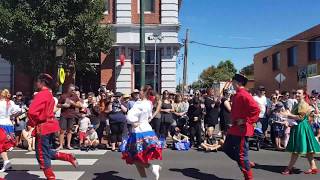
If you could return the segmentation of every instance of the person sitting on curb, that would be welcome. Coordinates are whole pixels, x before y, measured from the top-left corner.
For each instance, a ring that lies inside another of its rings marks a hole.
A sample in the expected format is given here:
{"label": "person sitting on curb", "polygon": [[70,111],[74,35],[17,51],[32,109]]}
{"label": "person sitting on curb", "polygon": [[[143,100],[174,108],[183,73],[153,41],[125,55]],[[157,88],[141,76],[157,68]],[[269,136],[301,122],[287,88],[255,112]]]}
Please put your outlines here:
{"label": "person sitting on curb", "polygon": [[201,148],[202,148],[207,152],[213,151],[217,151],[223,144],[223,140],[217,141],[214,135],[214,129],[213,127],[209,127],[207,130],[207,134],[205,140],[203,141],[205,142],[201,144]]}

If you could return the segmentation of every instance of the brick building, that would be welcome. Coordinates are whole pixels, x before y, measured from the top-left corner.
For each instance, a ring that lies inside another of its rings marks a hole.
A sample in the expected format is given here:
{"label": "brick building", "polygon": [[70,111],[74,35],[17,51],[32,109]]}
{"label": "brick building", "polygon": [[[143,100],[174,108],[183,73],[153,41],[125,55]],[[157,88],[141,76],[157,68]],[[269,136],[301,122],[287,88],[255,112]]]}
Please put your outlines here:
{"label": "brick building", "polygon": [[[139,45],[140,36],[139,33],[139,0],[105,0],[106,3],[103,23],[111,25],[115,34],[115,44],[112,49],[108,54],[101,54],[101,84],[106,85],[107,89],[111,89],[126,93],[130,92],[134,89],[140,87],[140,68]],[[178,41],[179,22],[178,17],[181,0],[147,0],[145,6],[145,16],[146,68],[146,84],[153,85],[154,74],[157,74],[156,83],[156,89],[159,91],[166,89],[170,91],[175,91],[176,85],[176,59],[180,45]],[[164,38],[157,45],[157,57],[155,62],[154,58],[154,40],[148,40],[153,34],[160,35]],[[120,64],[120,57],[124,57],[124,65]],[[154,72],[154,65],[156,62],[156,72]]]}
{"label": "brick building", "polygon": [[[254,73],[255,83],[256,87],[262,85],[266,87],[267,92],[272,93],[275,89],[286,90],[290,90],[300,88],[306,88],[306,83],[307,77],[318,75],[320,74],[320,25],[317,25],[278,44],[260,52],[254,55]],[[285,80],[280,84],[274,79],[280,72],[285,76]]]}
{"label": "brick building", "polygon": [[[139,42],[140,38],[139,33],[139,0],[105,0],[105,8],[104,17],[101,22],[103,24],[110,24],[113,30],[115,38],[115,44],[108,54],[101,54],[101,59],[94,64],[99,74],[84,74],[81,72],[76,72],[76,84],[81,90],[86,92],[97,90],[101,84],[112,90],[127,93],[140,86],[140,81],[139,77],[140,71]],[[149,40],[148,37],[154,34],[160,35],[164,38],[157,45],[156,72],[157,75],[156,86],[157,91],[162,91],[166,89],[170,91],[175,91],[176,87],[176,59],[180,45],[178,41],[178,36],[179,26],[178,16],[181,3],[181,0],[145,0],[145,16],[146,68],[146,84],[153,85],[154,73],[154,40]],[[7,88],[14,92],[18,91],[22,91],[27,95],[32,95],[33,87],[33,79],[29,75],[22,72],[0,57],[0,89]],[[120,56],[125,57],[125,63],[120,66]]]}

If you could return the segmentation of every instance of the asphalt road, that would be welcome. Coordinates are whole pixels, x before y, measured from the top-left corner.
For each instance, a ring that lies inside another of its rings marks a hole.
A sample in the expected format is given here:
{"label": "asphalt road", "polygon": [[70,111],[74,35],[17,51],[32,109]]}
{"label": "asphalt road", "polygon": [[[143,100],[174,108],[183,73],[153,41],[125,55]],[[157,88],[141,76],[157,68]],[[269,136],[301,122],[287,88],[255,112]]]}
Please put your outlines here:
{"label": "asphalt road", "polygon": [[[185,152],[181,152],[169,150],[164,150],[163,157],[163,161],[155,161],[155,163],[160,163],[163,167],[160,180],[178,180],[199,179],[203,180],[228,179],[243,179],[240,171],[235,163],[226,157],[225,153],[219,152],[206,153],[193,150]],[[73,151],[76,155],[80,162],[80,167],[76,169],[66,163],[54,162],[53,166],[58,179],[73,180],[123,180],[140,179],[134,166],[126,165],[121,158],[121,154],[117,152],[104,151],[100,150],[95,152],[91,152],[87,155],[85,152]],[[320,175],[305,175],[301,172],[309,167],[306,158],[300,158],[297,163],[296,168],[301,169],[300,173],[288,176],[284,176],[279,173],[286,167],[289,160],[289,154],[285,152],[280,152],[262,150],[258,151],[250,151],[250,157],[257,165],[254,171],[254,175],[255,179],[262,180],[266,179],[271,180],[285,179],[292,180],[297,179],[320,180]],[[13,170],[4,173],[0,173],[0,177],[4,177],[8,180],[35,180],[42,179],[43,175],[35,161],[34,154],[23,151],[15,151],[10,153],[10,157],[13,164]],[[320,167],[319,157],[316,164]],[[149,174],[151,179],[152,175]]]}

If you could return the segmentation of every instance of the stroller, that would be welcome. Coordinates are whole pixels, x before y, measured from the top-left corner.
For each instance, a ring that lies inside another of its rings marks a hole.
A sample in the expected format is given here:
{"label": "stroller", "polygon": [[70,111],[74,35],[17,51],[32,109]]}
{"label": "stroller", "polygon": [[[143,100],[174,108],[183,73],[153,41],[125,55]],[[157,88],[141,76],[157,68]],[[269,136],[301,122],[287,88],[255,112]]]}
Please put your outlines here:
{"label": "stroller", "polygon": [[249,147],[254,147],[256,151],[259,151],[261,147],[261,143],[262,144],[265,137],[264,136],[263,132],[261,128],[255,128],[254,133],[254,135],[253,136],[249,138]]}

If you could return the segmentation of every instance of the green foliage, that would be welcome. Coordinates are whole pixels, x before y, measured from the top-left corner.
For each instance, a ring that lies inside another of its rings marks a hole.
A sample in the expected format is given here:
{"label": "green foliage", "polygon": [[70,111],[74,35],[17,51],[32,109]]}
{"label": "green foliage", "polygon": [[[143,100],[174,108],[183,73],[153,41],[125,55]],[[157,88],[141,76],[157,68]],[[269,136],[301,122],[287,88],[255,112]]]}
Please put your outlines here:
{"label": "green foliage", "polygon": [[250,79],[253,79],[254,75],[254,65],[252,64],[249,65],[241,69],[240,72],[241,73],[245,75]]}
{"label": "green foliage", "polygon": [[[55,68],[57,64],[55,56],[55,46],[58,40],[62,38],[65,40],[67,56],[75,54],[77,58],[76,67],[86,67],[85,64],[89,62],[99,62],[99,56],[100,52],[107,52],[112,45],[113,41],[111,35],[110,27],[101,25],[100,22],[103,17],[103,0],[36,0],[0,0],[0,38],[7,40],[9,41],[5,42],[0,40],[0,54],[14,64],[19,66],[28,72],[34,75],[48,68]],[[70,63],[66,57],[63,63],[66,65]]]}
{"label": "green foliage", "polygon": [[232,62],[233,61],[228,60],[219,62],[218,67],[212,66],[211,66],[204,70],[203,71],[200,76],[200,81],[194,82],[192,86],[211,87],[214,82],[229,81],[234,75],[237,71]]}

